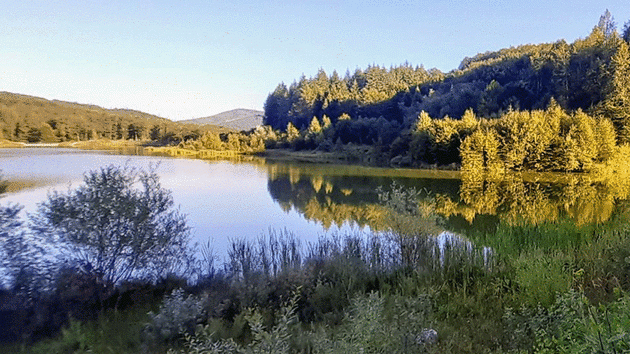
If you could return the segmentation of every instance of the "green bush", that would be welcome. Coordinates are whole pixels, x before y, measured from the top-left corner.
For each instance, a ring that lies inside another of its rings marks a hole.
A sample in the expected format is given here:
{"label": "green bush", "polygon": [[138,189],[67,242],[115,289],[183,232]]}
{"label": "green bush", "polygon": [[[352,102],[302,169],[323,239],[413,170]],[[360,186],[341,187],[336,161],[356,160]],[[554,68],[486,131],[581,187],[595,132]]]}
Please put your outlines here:
{"label": "green bush", "polygon": [[313,334],[314,353],[420,353],[425,351],[426,347],[418,342],[420,334],[430,322],[431,304],[427,297],[410,298],[404,297],[393,297],[389,299],[377,293],[372,293],[354,298],[344,320],[344,324],[339,329],[332,331],[327,331],[323,328]]}
{"label": "green bush", "polygon": [[145,330],[150,339],[154,340],[169,341],[188,333],[189,334],[194,332],[196,326],[202,318],[204,314],[204,308],[202,300],[192,295],[185,296],[183,289],[176,289],[170,295],[166,296],[157,314],[150,311],[149,315],[151,320],[147,325]]}
{"label": "green bush", "polygon": [[[295,297],[289,303],[282,307],[278,313],[278,317],[267,330],[264,324],[264,317],[259,310],[248,310],[247,314],[244,316],[251,332],[251,341],[246,345],[238,344],[231,339],[225,339],[215,340],[215,333],[211,331],[209,326],[199,326],[194,334],[187,334],[185,337],[185,349],[180,351],[180,353],[222,353],[260,354],[264,353],[271,354],[286,354],[291,353],[292,338],[295,334],[293,328],[297,322],[296,309],[296,304],[297,298]],[[169,354],[174,354],[178,352],[173,350],[169,350]]]}
{"label": "green bush", "polygon": [[514,260],[513,265],[515,269],[515,279],[519,288],[519,292],[518,296],[523,304],[530,306],[534,306],[541,305],[547,307],[554,303],[556,297],[560,294],[564,293],[570,289],[573,279],[573,258],[560,251],[552,252],[545,252],[541,250],[534,250],[524,253]]}
{"label": "green bush", "polygon": [[519,348],[533,351],[535,353],[626,353],[630,351],[630,295],[618,293],[620,299],[606,305],[593,306],[582,293],[571,290],[558,296],[554,304],[548,309],[543,307],[533,308],[524,307],[517,311],[510,309],[506,311],[504,318],[506,326],[506,347],[513,349]]}

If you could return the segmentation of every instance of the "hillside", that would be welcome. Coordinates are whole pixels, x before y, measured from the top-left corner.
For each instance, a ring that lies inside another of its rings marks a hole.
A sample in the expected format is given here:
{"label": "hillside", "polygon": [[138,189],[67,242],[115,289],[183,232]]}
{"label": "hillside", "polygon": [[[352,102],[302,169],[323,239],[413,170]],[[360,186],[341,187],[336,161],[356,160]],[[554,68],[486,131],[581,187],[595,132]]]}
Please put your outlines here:
{"label": "hillside", "polygon": [[[395,67],[370,66],[342,76],[335,72],[330,74],[321,69],[311,78],[302,77],[288,86],[282,83],[268,96],[265,105],[265,123],[275,129],[286,130],[288,122],[302,130],[307,129],[314,116],[321,120],[326,116],[334,126],[343,117],[370,125],[365,119],[382,119],[397,126],[398,131],[410,128],[423,111],[435,118],[461,118],[469,108],[483,118],[496,118],[511,110],[530,110],[545,109],[553,98],[564,109],[571,111],[582,110],[594,115],[619,118],[618,112],[611,115],[610,108],[618,103],[611,95],[616,88],[626,87],[626,68],[630,62],[625,49],[630,41],[630,20],[620,37],[609,17],[603,16],[599,23],[588,36],[569,43],[562,39],[552,43],[530,44],[483,53],[463,59],[458,69],[445,73],[435,69],[426,70],[423,66],[413,66],[408,63]],[[366,136],[359,131],[340,138],[344,143],[353,138]]]}
{"label": "hillside", "polygon": [[6,92],[0,92],[0,137],[13,141],[43,142],[60,142],[72,140],[85,140],[103,138],[116,140],[121,139],[141,139],[160,140],[166,142],[176,142],[197,136],[207,130],[220,131],[227,131],[215,126],[207,126],[201,127],[197,125],[174,122],[165,118],[134,110],[126,109],[107,109],[94,105],[52,100],[21,94]]}
{"label": "hillside", "polygon": [[262,125],[264,112],[255,110],[245,109],[235,109],[210,116],[180,121],[180,123],[189,123],[203,125],[209,124],[228,128],[241,131],[246,130],[244,131],[250,130],[260,125]]}
{"label": "hillside", "polygon": [[600,22],[588,36],[569,43],[562,39],[553,43],[529,44],[479,54],[471,58],[464,58],[459,68],[447,73],[408,64],[388,68],[373,65],[341,77],[336,71],[329,75],[322,68],[311,78],[302,77],[289,86],[282,83],[268,96],[265,104],[264,123],[285,133],[275,146],[302,150],[334,151],[346,153],[345,144],[368,146],[363,153],[352,154],[347,158],[368,163],[401,166],[420,166],[439,165],[476,171],[487,169],[495,171],[509,170],[564,171],[584,172],[602,164],[623,166],[624,157],[616,160],[617,147],[630,144],[630,21],[621,37],[615,30],[609,16],[602,16]]}

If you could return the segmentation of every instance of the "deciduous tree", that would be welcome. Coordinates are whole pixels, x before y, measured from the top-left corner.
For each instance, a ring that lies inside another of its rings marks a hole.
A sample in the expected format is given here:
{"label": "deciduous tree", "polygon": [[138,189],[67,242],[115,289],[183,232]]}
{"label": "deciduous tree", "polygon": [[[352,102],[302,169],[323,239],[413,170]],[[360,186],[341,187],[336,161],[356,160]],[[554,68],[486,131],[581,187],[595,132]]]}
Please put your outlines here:
{"label": "deciduous tree", "polygon": [[51,243],[60,245],[64,257],[82,262],[84,267],[100,277],[108,284],[114,284],[135,277],[151,278],[155,279],[166,275],[187,259],[189,232],[185,217],[173,208],[173,199],[170,192],[161,187],[157,174],[153,170],[148,172],[125,167],[108,166],[85,174],[82,186],[66,193],[54,192],[40,205],[33,222],[39,232],[47,237]]}

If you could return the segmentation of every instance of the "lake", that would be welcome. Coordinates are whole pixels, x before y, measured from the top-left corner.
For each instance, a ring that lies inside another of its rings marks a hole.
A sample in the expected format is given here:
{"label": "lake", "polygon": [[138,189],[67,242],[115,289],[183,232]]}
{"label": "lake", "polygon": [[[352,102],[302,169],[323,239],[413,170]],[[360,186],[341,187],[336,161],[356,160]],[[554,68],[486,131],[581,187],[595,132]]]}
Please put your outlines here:
{"label": "lake", "polygon": [[34,212],[51,190],[65,191],[81,183],[84,172],[108,165],[131,166],[146,169],[156,166],[162,185],[172,191],[175,203],[187,217],[192,230],[192,240],[201,244],[210,243],[216,255],[225,256],[229,240],[241,238],[254,239],[273,230],[290,232],[304,242],[315,241],[321,236],[358,231],[383,231],[391,226],[378,194],[379,188],[390,189],[393,183],[406,188],[415,188],[423,198],[422,208],[440,216],[439,229],[465,235],[495,230],[498,224],[538,223],[568,220],[576,225],[606,222],[614,213],[618,205],[627,199],[627,192],[613,186],[595,184],[579,175],[559,175],[545,174],[513,176],[496,181],[462,179],[457,171],[429,171],[271,162],[256,158],[238,162],[199,160],[143,155],[142,149],[131,152],[88,151],[52,148],[24,148],[20,149],[0,149],[0,169],[5,180],[9,182],[8,193],[1,198],[2,203],[12,202],[24,205],[24,213]]}

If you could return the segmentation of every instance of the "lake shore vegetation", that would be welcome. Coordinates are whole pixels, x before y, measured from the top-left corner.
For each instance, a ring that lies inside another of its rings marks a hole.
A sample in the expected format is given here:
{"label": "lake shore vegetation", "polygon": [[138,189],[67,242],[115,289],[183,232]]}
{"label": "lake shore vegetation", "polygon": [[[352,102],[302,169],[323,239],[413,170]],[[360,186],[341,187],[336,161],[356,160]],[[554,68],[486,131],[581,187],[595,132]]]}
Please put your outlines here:
{"label": "lake shore vegetation", "polygon": [[[113,232],[127,221],[149,229],[141,211],[162,193],[150,173],[132,174],[124,169],[112,167],[86,174],[85,186],[64,194],[52,194],[31,220],[22,220],[17,205],[2,206],[0,218],[3,242],[3,269],[11,275],[1,289],[4,352],[29,353],[73,352],[244,353],[267,351],[278,353],[315,353],[380,352],[384,349],[407,353],[446,352],[479,353],[627,351],[630,337],[628,256],[630,206],[622,202],[606,220],[577,227],[568,219],[542,221],[535,225],[500,222],[497,228],[470,234],[468,239],[442,230],[444,218],[428,207],[425,192],[395,184],[381,187],[378,202],[389,225],[380,232],[338,234],[305,244],[287,231],[272,230],[259,238],[233,239],[223,262],[212,251],[211,244],[198,247],[199,257],[183,266],[159,267],[162,272],[126,272],[135,256],[151,256],[163,246],[126,237],[114,237],[121,251],[99,255],[99,232]],[[64,257],[82,257],[68,263],[43,251],[50,242],[71,244],[73,251]],[[58,239],[50,228],[69,227],[75,220],[86,220],[67,237]],[[129,198],[129,202],[110,206],[121,212],[98,211],[120,198]],[[125,176],[141,178],[134,191],[115,186],[131,186]],[[177,252],[164,254],[181,259],[183,250],[176,240]],[[95,231],[89,231],[92,224],[104,221]],[[101,208],[81,207],[95,201]],[[123,280],[109,275],[132,274]]]}

